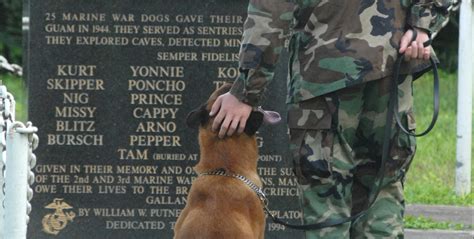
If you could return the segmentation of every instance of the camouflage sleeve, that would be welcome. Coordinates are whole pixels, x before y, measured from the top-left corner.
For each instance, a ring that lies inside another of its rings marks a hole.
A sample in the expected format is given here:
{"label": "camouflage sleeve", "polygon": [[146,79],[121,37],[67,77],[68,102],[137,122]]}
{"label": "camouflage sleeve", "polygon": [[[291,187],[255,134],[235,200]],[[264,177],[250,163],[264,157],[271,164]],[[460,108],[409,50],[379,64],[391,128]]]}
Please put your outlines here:
{"label": "camouflage sleeve", "polygon": [[252,106],[256,106],[261,104],[264,92],[268,83],[273,79],[275,65],[284,46],[284,43],[289,31],[289,27],[293,17],[293,4],[288,0],[250,0],[247,19],[244,25],[244,31],[240,51],[240,61],[239,59],[240,75],[236,80],[230,92],[242,101]]}
{"label": "camouflage sleeve", "polygon": [[449,19],[449,12],[453,5],[458,0],[413,0],[412,3],[409,16],[408,23],[410,26],[426,30],[432,35],[436,33],[446,24]]}

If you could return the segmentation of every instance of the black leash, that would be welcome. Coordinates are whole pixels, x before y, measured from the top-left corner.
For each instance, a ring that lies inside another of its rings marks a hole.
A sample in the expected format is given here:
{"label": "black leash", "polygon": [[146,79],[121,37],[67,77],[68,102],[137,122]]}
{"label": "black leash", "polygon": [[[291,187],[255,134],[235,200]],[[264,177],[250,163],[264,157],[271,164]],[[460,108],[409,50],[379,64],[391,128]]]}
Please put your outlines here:
{"label": "black leash", "polygon": [[[398,127],[406,134],[417,137],[425,135],[432,130],[437,120],[439,109],[439,78],[437,64],[430,56],[431,67],[433,71],[434,77],[433,111],[432,121],[426,130],[419,134],[415,134],[406,129],[402,124],[398,112],[398,84],[400,81],[400,70],[403,59],[403,55],[399,53],[395,64],[392,82],[392,86],[389,97],[388,108],[386,119],[386,126],[384,132],[383,148],[382,153],[381,165],[374,184],[374,189],[368,205],[367,209],[349,217],[336,219],[329,219],[320,223],[299,225],[286,223],[272,214],[265,204],[265,211],[274,222],[290,228],[301,230],[315,230],[324,228],[337,226],[345,223],[354,221],[368,212],[375,202],[381,190],[385,176],[386,163],[390,155],[390,146],[393,118],[395,117]],[[413,29],[413,34],[411,42],[415,41],[417,37],[417,32]],[[424,47],[431,45],[431,40],[424,43]]]}
{"label": "black leash", "polygon": [[[439,79],[438,68],[437,64],[434,59],[430,57],[430,61],[433,73],[433,113],[431,121],[427,129],[421,133],[417,134],[411,132],[403,126],[399,114],[395,112],[395,119],[399,128],[405,133],[411,136],[418,137],[424,136],[430,132],[434,127],[436,123],[438,117],[439,111]],[[400,69],[403,57],[399,53],[396,63],[395,72],[394,76],[399,76],[400,74]],[[394,100],[395,102],[395,106],[394,110],[398,109],[398,95],[397,84],[393,84],[392,91],[396,92],[397,96]],[[430,46],[431,40],[424,43],[424,47]],[[400,80],[398,77],[394,79]],[[416,33],[415,36],[416,38]]]}

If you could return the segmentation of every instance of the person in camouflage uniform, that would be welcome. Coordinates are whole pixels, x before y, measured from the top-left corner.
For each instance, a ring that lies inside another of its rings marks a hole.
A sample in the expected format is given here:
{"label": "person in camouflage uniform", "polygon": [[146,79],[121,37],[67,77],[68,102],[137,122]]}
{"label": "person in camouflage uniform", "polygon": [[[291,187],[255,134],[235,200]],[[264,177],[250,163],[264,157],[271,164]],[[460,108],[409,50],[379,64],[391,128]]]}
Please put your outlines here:
{"label": "person in camouflage uniform", "polygon": [[[306,232],[306,238],[403,238],[403,214],[404,210],[403,181],[415,151],[415,139],[403,133],[394,124],[386,126],[386,116],[394,63],[399,53],[403,53],[407,61],[402,71],[404,76],[399,86],[399,111],[407,128],[415,131],[415,123],[412,112],[412,76],[418,76],[429,67],[429,57],[435,55],[430,47],[424,47],[423,43],[439,31],[447,20],[450,8],[455,0],[402,0],[398,1],[378,0],[250,0],[240,53],[240,75],[235,81],[231,91],[218,99],[211,110],[211,116],[215,116],[213,127],[221,137],[242,132],[251,109],[262,104],[266,87],[272,79],[277,61],[286,40],[289,36],[288,125],[290,129],[290,148],[293,153],[296,175],[299,181],[304,223],[308,224],[348,217],[366,209],[369,202],[370,192],[380,165],[385,127],[392,127],[390,154],[381,191],[374,204],[365,215],[354,221],[337,226]],[[418,31],[417,38],[412,42],[413,31]]]}

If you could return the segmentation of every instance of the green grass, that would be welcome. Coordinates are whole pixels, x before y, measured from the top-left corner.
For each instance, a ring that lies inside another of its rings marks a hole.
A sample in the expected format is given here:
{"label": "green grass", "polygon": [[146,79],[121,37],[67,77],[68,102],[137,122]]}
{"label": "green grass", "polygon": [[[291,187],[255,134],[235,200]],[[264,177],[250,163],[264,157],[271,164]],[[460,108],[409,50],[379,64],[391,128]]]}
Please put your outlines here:
{"label": "green grass", "polygon": [[463,230],[472,229],[474,225],[465,225],[460,223],[448,222],[439,222],[432,219],[421,216],[417,217],[411,216],[406,216],[404,219],[404,224],[405,228],[418,229],[427,230],[431,229],[450,230]]}
{"label": "green grass", "polygon": [[[435,128],[426,136],[417,139],[417,152],[407,176],[407,181],[405,185],[405,191],[407,203],[437,204],[452,205],[473,205],[474,199],[474,195],[472,192],[464,197],[457,197],[454,192],[455,178],[456,150],[456,121],[457,99],[457,81],[456,74],[448,74],[441,72],[440,76],[441,80],[440,85],[440,114]],[[432,84],[431,75],[427,75],[414,83],[415,105],[415,110],[418,130],[424,130],[428,125],[431,119],[432,111],[432,92],[433,88]]]}

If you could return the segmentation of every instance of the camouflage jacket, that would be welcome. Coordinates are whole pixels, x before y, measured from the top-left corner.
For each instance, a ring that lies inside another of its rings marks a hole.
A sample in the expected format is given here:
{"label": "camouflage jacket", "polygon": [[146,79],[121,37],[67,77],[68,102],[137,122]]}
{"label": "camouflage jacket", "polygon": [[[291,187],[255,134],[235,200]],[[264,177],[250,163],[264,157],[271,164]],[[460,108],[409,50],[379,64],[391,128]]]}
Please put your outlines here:
{"label": "camouflage jacket", "polygon": [[[231,93],[244,102],[254,106],[261,105],[266,87],[273,77],[276,63],[287,39],[289,39],[288,97],[287,102],[292,104],[356,84],[382,78],[392,73],[392,67],[397,55],[397,51],[402,36],[406,30],[407,25],[425,30],[432,34],[440,30],[447,21],[449,10],[456,0],[401,0],[397,1],[383,0],[250,0],[247,19],[244,25],[244,32],[240,52],[239,66],[241,73],[234,83]],[[405,68],[412,73],[426,68],[429,62],[413,61]]]}

